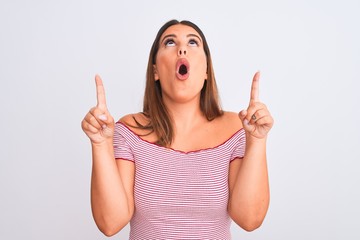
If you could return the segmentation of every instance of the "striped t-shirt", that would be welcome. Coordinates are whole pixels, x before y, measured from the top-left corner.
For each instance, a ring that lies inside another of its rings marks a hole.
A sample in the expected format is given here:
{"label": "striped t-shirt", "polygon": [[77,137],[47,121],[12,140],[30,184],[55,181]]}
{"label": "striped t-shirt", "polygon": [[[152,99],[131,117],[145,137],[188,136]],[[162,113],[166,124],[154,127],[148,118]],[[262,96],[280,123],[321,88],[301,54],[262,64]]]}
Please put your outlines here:
{"label": "striped t-shirt", "polygon": [[184,152],[160,146],[142,139],[122,123],[115,123],[114,146],[115,158],[133,161],[135,165],[135,184],[134,189],[135,211],[130,223],[130,239],[231,239],[230,230],[231,220],[227,211],[229,193],[228,188],[228,174],[230,161],[244,156],[245,148],[245,133],[242,128],[221,145],[211,148],[188,152]]}

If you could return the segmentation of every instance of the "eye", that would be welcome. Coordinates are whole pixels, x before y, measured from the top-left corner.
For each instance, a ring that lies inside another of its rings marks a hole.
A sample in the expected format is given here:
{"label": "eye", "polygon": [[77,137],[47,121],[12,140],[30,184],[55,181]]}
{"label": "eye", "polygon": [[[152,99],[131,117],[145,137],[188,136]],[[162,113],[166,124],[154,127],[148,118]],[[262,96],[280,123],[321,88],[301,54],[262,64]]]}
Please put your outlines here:
{"label": "eye", "polygon": [[197,40],[195,39],[190,39],[189,42],[189,46],[198,46],[199,45]]}
{"label": "eye", "polygon": [[173,39],[171,38],[167,39],[166,39],[164,43],[165,46],[175,46],[175,43]]}

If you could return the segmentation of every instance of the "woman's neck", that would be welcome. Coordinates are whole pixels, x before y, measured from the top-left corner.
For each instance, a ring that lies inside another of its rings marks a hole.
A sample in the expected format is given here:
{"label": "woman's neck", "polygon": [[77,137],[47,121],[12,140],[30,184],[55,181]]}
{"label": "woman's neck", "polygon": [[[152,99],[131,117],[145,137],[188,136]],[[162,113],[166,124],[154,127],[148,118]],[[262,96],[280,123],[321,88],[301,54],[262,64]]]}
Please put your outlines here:
{"label": "woman's neck", "polygon": [[171,102],[167,101],[165,104],[171,117],[173,121],[173,125],[175,133],[178,132],[185,132],[192,131],[193,128],[199,124],[203,123],[207,120],[206,119],[200,108],[200,105],[199,100],[196,100],[185,103],[179,103]]}

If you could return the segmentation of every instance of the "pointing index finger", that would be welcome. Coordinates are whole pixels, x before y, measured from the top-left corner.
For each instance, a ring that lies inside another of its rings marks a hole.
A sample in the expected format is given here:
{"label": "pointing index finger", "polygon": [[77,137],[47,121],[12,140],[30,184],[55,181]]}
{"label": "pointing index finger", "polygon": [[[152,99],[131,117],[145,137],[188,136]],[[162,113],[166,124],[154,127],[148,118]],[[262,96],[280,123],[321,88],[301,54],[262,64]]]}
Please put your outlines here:
{"label": "pointing index finger", "polygon": [[107,108],[106,104],[105,91],[102,80],[99,75],[96,75],[95,78],[96,85],[97,99],[97,107],[99,107],[101,109],[106,110]]}
{"label": "pointing index finger", "polygon": [[259,101],[259,86],[260,72],[258,72],[260,71],[256,72],[253,78],[252,84],[251,88],[250,101],[255,101],[255,102]]}

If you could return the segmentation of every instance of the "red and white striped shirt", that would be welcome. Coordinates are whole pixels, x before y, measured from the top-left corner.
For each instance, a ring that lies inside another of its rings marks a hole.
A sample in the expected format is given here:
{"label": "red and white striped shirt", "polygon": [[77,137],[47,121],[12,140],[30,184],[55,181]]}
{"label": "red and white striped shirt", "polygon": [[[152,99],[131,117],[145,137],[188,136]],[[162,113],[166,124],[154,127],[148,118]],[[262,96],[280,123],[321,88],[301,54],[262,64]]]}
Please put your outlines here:
{"label": "red and white striped shirt", "polygon": [[245,152],[245,133],[242,128],[221,145],[211,148],[188,152],[184,152],[160,146],[142,139],[122,123],[115,123],[114,146],[115,158],[133,161],[135,165],[135,184],[134,188],[135,206],[135,211],[130,223],[130,239],[139,239],[143,240],[154,239],[231,239],[230,230],[231,220],[227,211],[228,198],[229,194],[228,187],[228,180],[229,164],[232,160],[243,157]]}

